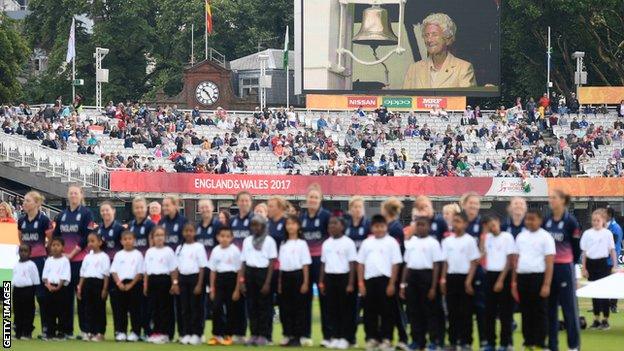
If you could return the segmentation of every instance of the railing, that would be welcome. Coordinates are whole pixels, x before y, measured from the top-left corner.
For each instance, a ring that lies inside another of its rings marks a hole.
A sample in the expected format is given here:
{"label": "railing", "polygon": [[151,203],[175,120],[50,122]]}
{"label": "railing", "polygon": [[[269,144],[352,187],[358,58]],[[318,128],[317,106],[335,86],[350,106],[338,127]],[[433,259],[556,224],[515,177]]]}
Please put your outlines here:
{"label": "railing", "polygon": [[27,166],[36,171],[42,171],[47,173],[48,175],[61,177],[62,181],[81,184],[86,187],[94,188],[98,191],[109,191],[110,170],[102,165],[89,160],[84,159],[75,154],[42,146],[37,142],[32,141],[0,132],[0,159],[5,160],[12,161],[21,166]]}
{"label": "railing", "polygon": [[[11,197],[20,199],[23,203],[24,196],[20,194],[4,188],[0,188],[0,201],[9,201]],[[41,210],[43,212],[50,218],[55,218],[61,211],[60,209],[47,205],[42,205]]]}

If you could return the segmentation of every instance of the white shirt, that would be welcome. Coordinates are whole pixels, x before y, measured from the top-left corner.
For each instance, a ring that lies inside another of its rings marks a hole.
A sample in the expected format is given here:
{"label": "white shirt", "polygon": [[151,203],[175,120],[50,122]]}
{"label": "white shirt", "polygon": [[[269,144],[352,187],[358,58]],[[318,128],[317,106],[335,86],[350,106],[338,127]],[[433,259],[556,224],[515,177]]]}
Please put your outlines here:
{"label": "white shirt", "polygon": [[545,256],[551,255],[555,255],[556,252],[554,239],[551,234],[544,229],[540,228],[537,232],[531,232],[527,229],[524,229],[516,238],[516,245],[518,252],[517,273],[521,274],[534,273],[543,273],[545,270]]}
{"label": "white shirt", "polygon": [[311,265],[311,258],[309,249],[306,241],[299,239],[295,240],[287,240],[280,246],[279,253],[279,263],[280,271],[289,272],[300,270],[306,265]]}
{"label": "white shirt", "polygon": [[116,253],[113,259],[110,271],[112,273],[116,273],[118,277],[121,281],[128,280],[132,280],[139,274],[144,274],[144,261],[143,256],[139,250],[134,249],[131,251],[121,250]]}
{"label": "white shirt", "polygon": [[383,237],[378,239],[374,236],[367,237],[362,243],[357,258],[357,262],[364,265],[364,279],[369,279],[382,276],[391,277],[393,265],[402,263],[400,247],[397,241],[387,234]]}
{"label": "white shirt", "polygon": [[593,259],[608,258],[610,250],[615,249],[615,245],[613,235],[611,231],[605,228],[598,230],[591,228],[585,231],[582,236],[580,242],[580,247],[582,251],[584,251],[586,258]]}
{"label": "white shirt", "polygon": [[492,233],[488,233],[485,238],[484,247],[486,258],[486,270],[492,272],[502,272],[506,266],[508,255],[516,254],[517,252],[513,236],[507,232],[502,232],[497,235],[493,235]]}
{"label": "white shirt", "polygon": [[41,284],[38,271],[36,266],[32,260],[28,260],[24,262],[18,261],[13,269],[12,285],[17,288],[26,287],[37,285]]}
{"label": "white shirt", "polygon": [[406,263],[407,268],[415,270],[432,269],[435,262],[439,262],[444,260],[439,242],[433,236],[428,236],[421,238],[413,235],[409,240],[404,243],[405,247],[404,260]]}
{"label": "white shirt", "polygon": [[145,266],[145,271],[147,275],[154,275],[169,274],[177,268],[177,262],[176,257],[172,249],[168,246],[164,246],[160,248],[154,247],[149,248],[146,253],[144,262]]}
{"label": "white shirt", "polygon": [[51,284],[59,284],[62,279],[65,287],[69,284],[71,277],[70,261],[64,256],[57,258],[51,256],[46,259],[44,266],[44,269],[42,275],[42,280],[49,282]]}
{"label": "white shirt", "polygon": [[350,263],[357,261],[357,253],[356,246],[352,239],[344,235],[337,239],[331,237],[324,241],[322,245],[321,260],[324,264],[324,271],[328,274],[345,274],[350,272]]}
{"label": "white shirt", "polygon": [[106,253],[102,252],[96,253],[91,252],[86,255],[81,265],[80,272],[80,277],[85,278],[92,278],[103,279],[109,275],[110,267],[110,258]]}
{"label": "white shirt", "polygon": [[205,248],[202,244],[196,242],[191,244],[182,244],[177,247],[176,252],[179,273],[184,275],[197,274],[203,268],[208,266],[208,260]]}
{"label": "white shirt", "polygon": [[260,250],[256,250],[253,245],[253,236],[249,236],[244,239],[242,247],[241,261],[245,263],[247,266],[257,268],[268,268],[271,259],[277,258],[277,249],[275,241],[271,236],[267,235]]}
{"label": "white shirt", "polygon": [[223,248],[219,245],[212,249],[210,257],[208,264],[209,269],[218,273],[233,272],[239,272],[241,265],[241,253],[237,246],[231,243],[227,248]]}
{"label": "white shirt", "polygon": [[454,235],[445,238],[442,242],[442,252],[448,266],[447,269],[447,274],[468,274],[471,266],[471,262],[480,258],[480,254],[475,238],[466,233],[458,237]]}

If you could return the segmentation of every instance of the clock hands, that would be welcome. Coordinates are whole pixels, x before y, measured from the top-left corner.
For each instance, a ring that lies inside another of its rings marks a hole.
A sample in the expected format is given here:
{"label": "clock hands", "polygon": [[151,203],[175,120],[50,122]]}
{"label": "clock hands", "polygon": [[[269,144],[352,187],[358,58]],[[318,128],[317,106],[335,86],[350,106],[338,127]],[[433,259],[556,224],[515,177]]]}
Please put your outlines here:
{"label": "clock hands", "polygon": [[210,100],[210,104],[213,104],[214,102],[214,100],[209,92],[204,88],[201,90],[206,93],[206,95]]}

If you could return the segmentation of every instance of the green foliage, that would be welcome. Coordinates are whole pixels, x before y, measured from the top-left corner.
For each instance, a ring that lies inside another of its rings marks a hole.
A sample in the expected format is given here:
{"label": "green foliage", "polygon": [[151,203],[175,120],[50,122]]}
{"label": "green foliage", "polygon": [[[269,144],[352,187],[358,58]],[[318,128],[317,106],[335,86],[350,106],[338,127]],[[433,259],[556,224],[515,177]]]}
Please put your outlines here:
{"label": "green foliage", "polygon": [[22,70],[23,65],[27,62],[29,52],[27,44],[16,27],[16,23],[5,16],[4,14],[0,13],[0,103],[7,102],[12,102],[21,94],[21,86],[17,79]]}

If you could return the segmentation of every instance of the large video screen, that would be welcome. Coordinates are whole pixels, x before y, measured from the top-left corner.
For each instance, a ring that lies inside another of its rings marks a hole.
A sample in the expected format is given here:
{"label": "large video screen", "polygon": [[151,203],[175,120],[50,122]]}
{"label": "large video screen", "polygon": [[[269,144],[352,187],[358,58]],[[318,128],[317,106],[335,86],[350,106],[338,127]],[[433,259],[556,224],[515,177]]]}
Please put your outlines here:
{"label": "large video screen", "polygon": [[500,83],[500,0],[301,0],[303,89],[305,93],[344,93],[488,96],[498,95]]}

